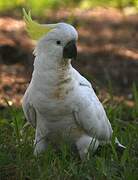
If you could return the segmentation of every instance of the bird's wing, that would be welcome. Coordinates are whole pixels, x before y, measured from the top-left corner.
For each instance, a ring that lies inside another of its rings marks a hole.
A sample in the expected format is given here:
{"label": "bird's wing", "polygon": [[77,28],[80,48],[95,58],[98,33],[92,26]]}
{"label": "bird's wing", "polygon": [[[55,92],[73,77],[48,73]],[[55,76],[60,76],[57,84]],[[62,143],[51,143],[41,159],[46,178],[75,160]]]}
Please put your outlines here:
{"label": "bird's wing", "polygon": [[78,75],[77,79],[79,83],[78,92],[78,99],[80,99],[78,105],[79,103],[77,110],[74,111],[75,118],[77,122],[86,132],[88,134],[93,137],[97,138],[100,142],[110,141],[112,134],[112,128],[110,123],[107,117],[104,109],[102,105],[96,95],[89,81],[88,81],[78,73]]}
{"label": "bird's wing", "polygon": [[34,128],[36,127],[36,112],[35,107],[34,109],[32,102],[31,104],[31,99],[29,97],[29,93],[27,90],[23,98],[23,102],[22,105],[25,116],[25,117]]}

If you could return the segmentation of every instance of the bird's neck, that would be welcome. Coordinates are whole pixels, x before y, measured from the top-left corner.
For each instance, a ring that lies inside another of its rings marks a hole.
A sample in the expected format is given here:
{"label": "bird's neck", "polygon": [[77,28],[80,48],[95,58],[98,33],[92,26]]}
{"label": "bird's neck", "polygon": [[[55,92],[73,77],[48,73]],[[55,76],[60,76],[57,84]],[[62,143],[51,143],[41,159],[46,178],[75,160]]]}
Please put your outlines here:
{"label": "bird's neck", "polygon": [[46,84],[54,86],[57,84],[60,84],[62,82],[66,82],[71,76],[71,72],[72,68],[71,64],[71,60],[63,59],[60,60],[60,61],[56,59],[56,57],[55,56],[52,60],[45,56],[41,55],[35,58],[34,65],[34,70],[32,78],[37,79],[41,81],[42,77],[43,78]]}
{"label": "bird's neck", "polygon": [[[36,91],[41,91],[41,93],[45,95],[43,96],[51,99],[63,100],[70,90],[71,89],[72,89],[73,80],[72,71],[73,73],[73,68],[71,65],[70,60],[65,59],[67,60],[62,59],[59,63],[54,63],[54,65],[51,61],[51,63],[46,59],[42,59],[42,57],[40,57],[41,59],[36,58],[35,60],[34,67],[34,72],[33,72],[31,84],[32,84]],[[54,60],[52,61],[54,62]],[[47,63],[45,62],[47,61]]]}

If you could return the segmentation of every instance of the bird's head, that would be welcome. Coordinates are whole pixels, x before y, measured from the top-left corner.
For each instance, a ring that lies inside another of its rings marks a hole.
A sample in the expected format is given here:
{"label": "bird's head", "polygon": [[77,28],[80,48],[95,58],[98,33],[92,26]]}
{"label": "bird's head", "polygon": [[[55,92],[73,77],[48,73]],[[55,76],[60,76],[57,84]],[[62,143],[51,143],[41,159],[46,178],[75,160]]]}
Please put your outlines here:
{"label": "bird's head", "polygon": [[36,56],[42,54],[46,56],[61,60],[62,59],[75,59],[77,55],[77,51],[76,42],[78,38],[78,36],[77,32],[73,26],[69,24],[65,23],[49,24],[40,24],[32,20],[29,12],[28,14],[23,10],[24,14],[24,18],[26,23],[28,33],[31,37],[32,39],[37,40],[37,45],[35,50],[35,54]]}

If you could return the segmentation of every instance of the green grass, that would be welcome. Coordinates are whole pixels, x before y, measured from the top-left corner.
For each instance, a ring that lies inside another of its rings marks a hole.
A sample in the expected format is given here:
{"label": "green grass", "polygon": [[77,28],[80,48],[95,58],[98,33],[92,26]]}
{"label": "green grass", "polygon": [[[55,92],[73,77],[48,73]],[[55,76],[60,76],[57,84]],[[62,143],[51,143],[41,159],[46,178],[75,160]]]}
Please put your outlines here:
{"label": "green grass", "polygon": [[114,130],[114,136],[117,136],[121,143],[127,147],[122,154],[117,151],[114,144],[104,146],[95,154],[90,153],[90,158],[83,161],[83,162],[79,160],[78,156],[72,152],[68,142],[63,144],[57,153],[50,145],[45,153],[36,158],[33,154],[33,149],[34,129],[30,126],[26,124],[22,110],[13,107],[9,107],[5,109],[0,111],[0,180],[13,180],[11,179],[23,180],[27,179],[32,180],[51,180],[53,179],[62,180],[62,179],[67,180],[72,179],[77,180],[89,180],[93,179],[100,180],[137,180],[138,178],[138,121],[138,94],[136,86],[134,84],[133,89],[134,99],[136,106],[132,108],[127,106],[123,104],[119,104],[112,102],[112,101],[105,105],[106,111],[111,122]]}

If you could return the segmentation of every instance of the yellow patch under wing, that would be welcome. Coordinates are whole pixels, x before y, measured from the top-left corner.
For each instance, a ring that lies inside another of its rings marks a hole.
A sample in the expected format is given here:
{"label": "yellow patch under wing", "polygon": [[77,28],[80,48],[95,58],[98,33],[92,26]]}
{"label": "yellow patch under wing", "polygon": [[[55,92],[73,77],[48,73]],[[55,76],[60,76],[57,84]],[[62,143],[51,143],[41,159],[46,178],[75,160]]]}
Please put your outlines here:
{"label": "yellow patch under wing", "polygon": [[24,20],[26,24],[26,28],[29,35],[33,40],[37,40],[41,38],[41,37],[49,32],[52,28],[45,26],[47,25],[42,25],[38,23],[37,22],[32,20],[30,10],[27,15],[27,13],[24,8],[23,10]]}

